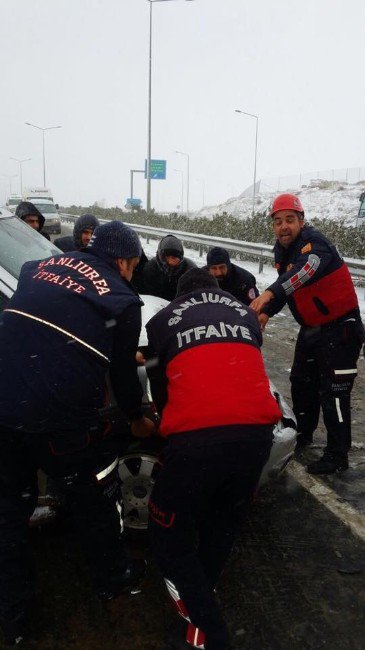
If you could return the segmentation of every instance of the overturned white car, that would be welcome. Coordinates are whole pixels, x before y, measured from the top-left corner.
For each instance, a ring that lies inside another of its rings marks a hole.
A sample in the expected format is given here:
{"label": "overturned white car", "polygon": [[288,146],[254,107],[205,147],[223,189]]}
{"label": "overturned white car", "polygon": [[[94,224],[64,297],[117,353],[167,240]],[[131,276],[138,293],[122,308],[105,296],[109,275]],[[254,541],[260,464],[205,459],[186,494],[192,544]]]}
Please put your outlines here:
{"label": "overturned white car", "polygon": [[[164,442],[158,435],[142,440],[133,438],[126,421],[111,403],[103,414],[116,420],[118,432],[121,432],[119,472],[122,483],[122,491],[124,507],[124,523],[126,528],[139,529],[146,529],[148,517],[148,500],[154,483],[158,455]],[[56,247],[9,212],[0,208],[0,312],[4,307],[16,289],[21,266],[26,261],[45,258],[60,253]],[[274,386],[270,387],[278,402],[284,417],[274,429],[274,442],[269,459],[262,472],[260,484],[278,475],[284,468],[293,455],[296,441],[295,418],[289,406],[277,392]],[[147,343],[145,326],[149,319],[167,304],[164,300],[151,296],[142,296],[144,303],[142,314],[142,328],[139,347],[143,350]],[[53,514],[53,499],[47,492],[47,480],[41,480],[41,494],[38,507],[33,518],[33,522]],[[140,380],[144,389],[143,408],[146,415],[155,420],[156,416],[145,369],[142,365],[139,369]]]}

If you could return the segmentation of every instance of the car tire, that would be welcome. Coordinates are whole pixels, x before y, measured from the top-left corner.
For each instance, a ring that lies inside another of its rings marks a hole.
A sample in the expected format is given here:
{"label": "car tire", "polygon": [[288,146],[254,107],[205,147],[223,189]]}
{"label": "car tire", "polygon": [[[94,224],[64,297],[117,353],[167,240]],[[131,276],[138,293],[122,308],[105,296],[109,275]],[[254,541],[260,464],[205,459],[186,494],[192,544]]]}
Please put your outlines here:
{"label": "car tire", "polygon": [[141,533],[147,531],[148,519],[148,506],[149,498],[155,482],[155,478],[159,467],[158,452],[158,448],[140,446],[139,448],[131,449],[120,458],[118,469],[119,475],[121,482],[122,504],[122,513],[124,528],[128,531],[135,531]]}

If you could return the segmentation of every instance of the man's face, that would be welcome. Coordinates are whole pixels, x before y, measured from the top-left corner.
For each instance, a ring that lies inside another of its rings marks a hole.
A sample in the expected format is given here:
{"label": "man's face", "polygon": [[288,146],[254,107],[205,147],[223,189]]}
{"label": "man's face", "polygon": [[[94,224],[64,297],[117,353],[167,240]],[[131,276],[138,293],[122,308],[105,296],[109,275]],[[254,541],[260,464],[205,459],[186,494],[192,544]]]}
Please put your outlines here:
{"label": "man's face", "polygon": [[219,264],[217,264],[209,266],[209,273],[212,275],[219,281],[225,278],[228,274],[228,268],[227,264],[223,263]]}
{"label": "man's face", "polygon": [[171,255],[167,255],[166,257],[165,255],[165,260],[166,264],[170,267],[176,267],[180,264],[182,260],[178,257]]}
{"label": "man's face", "polygon": [[33,215],[29,215],[24,218],[25,224],[26,222],[29,226],[38,231],[40,226],[38,217]]}
{"label": "man's face", "polygon": [[92,229],[84,229],[81,233],[81,243],[82,247],[86,247],[92,237],[93,231]]}
{"label": "man's face", "polygon": [[117,259],[117,264],[119,272],[122,278],[127,279],[125,280],[131,281],[134,271],[139,262],[140,257],[135,257],[128,259],[120,259],[122,258]]}
{"label": "man's face", "polygon": [[279,242],[284,248],[288,248],[293,241],[298,237],[304,225],[304,219],[299,218],[298,213],[291,210],[282,210],[275,213],[273,219],[273,230]]}

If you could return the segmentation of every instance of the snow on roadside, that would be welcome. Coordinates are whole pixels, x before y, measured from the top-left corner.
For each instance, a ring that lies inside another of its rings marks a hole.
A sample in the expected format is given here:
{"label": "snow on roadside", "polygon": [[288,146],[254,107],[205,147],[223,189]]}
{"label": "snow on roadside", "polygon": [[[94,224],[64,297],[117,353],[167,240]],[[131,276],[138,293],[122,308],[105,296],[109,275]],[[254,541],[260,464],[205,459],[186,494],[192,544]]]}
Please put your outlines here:
{"label": "snow on roadside", "polygon": [[[281,188],[280,192],[268,189],[263,185],[256,197],[256,210],[261,212],[268,209],[277,194],[288,191],[300,196],[308,220],[315,218],[328,218],[332,220],[344,220],[347,225],[355,226],[359,207],[359,198],[365,187],[365,180],[354,184],[316,180],[307,186],[303,185],[300,190],[285,189]],[[193,216],[206,217],[210,218],[214,215],[226,212],[239,219],[247,219],[252,213],[252,197],[246,191],[239,196],[230,198],[220,205],[204,207]]]}

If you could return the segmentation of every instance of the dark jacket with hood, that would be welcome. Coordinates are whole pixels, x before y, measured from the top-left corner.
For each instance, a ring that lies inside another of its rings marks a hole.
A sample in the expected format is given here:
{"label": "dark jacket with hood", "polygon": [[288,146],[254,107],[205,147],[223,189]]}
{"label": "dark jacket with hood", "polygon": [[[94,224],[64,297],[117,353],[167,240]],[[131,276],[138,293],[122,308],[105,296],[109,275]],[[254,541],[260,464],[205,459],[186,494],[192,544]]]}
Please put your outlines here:
{"label": "dark jacket with hood", "polygon": [[30,432],[57,435],[66,433],[88,435],[88,431],[99,422],[99,409],[105,405],[106,392],[105,375],[108,369],[117,403],[131,420],[141,417],[140,410],[142,391],[138,378],[135,357],[141,326],[141,301],[129,282],[121,278],[114,259],[91,250],[58,255],[41,261],[31,261],[23,265],[16,291],[3,313],[3,321],[0,330],[0,425],[13,430],[20,429]]}
{"label": "dark jacket with hood", "polygon": [[79,217],[75,223],[72,236],[70,235],[58,238],[54,240],[54,245],[64,252],[79,250],[83,248],[81,237],[83,231],[87,229],[94,231],[97,226],[99,226],[99,221],[93,214],[84,214]]}
{"label": "dark jacket with hood", "polygon": [[[184,258],[184,249],[181,240],[173,235],[166,235],[159,243],[156,256],[145,264],[143,271],[143,284],[144,292],[148,295],[153,295],[170,301],[174,299],[176,295],[177,285],[179,278],[187,271],[192,268],[196,267],[195,263],[188,258]],[[165,260],[167,255],[172,255],[180,258],[181,262],[178,266],[172,267],[168,266]]]}
{"label": "dark jacket with hood", "polygon": [[19,218],[24,221],[27,216],[36,216],[39,221],[39,227],[38,232],[45,238],[50,241],[50,237],[48,233],[42,231],[45,222],[45,218],[42,214],[32,202],[22,201],[18,205],[14,214]]}
{"label": "dark jacket with hood", "polygon": [[133,275],[131,282],[136,291],[140,294],[146,294],[145,288],[144,277],[144,269],[148,261],[148,259],[145,253],[142,248],[141,256],[138,264],[134,270]]}

